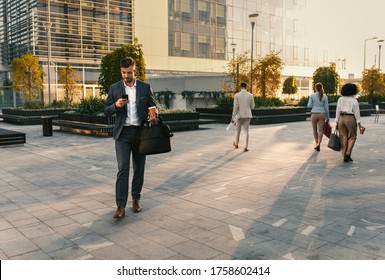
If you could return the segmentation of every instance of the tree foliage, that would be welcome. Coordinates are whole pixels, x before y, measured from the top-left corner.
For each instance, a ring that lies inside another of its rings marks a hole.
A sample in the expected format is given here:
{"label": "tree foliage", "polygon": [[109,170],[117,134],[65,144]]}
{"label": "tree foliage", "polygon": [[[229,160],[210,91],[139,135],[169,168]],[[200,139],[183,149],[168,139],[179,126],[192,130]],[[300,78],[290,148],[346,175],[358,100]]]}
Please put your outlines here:
{"label": "tree foliage", "polygon": [[66,94],[65,97],[66,102],[66,106],[69,107],[73,102],[75,95],[80,91],[80,87],[77,85],[77,81],[81,78],[78,72],[74,69],[72,67],[69,63],[66,67],[59,67],[58,70],[58,82],[62,84]]}
{"label": "tree foliage", "polygon": [[250,64],[249,51],[246,51],[236,56],[235,60],[232,60],[227,63],[228,82],[223,86],[222,91],[225,92],[231,92],[235,93],[240,91],[240,83],[243,82],[249,83],[250,77]]}
{"label": "tree foliage", "polygon": [[371,104],[372,102],[374,97],[383,96],[385,93],[385,85],[384,76],[380,69],[374,68],[370,68],[372,69],[367,69],[363,72],[362,87],[362,88],[367,99]]}
{"label": "tree foliage", "polygon": [[140,80],[145,80],[146,76],[145,75],[146,68],[141,44],[138,44],[138,41],[135,37],[134,44],[130,45],[125,45],[112,51],[102,58],[101,65],[101,73],[99,77],[99,85],[101,86],[100,93],[104,95],[108,94],[110,86],[116,82],[122,79],[120,72],[120,62],[122,58],[128,57],[132,57],[136,62],[136,77]]}
{"label": "tree foliage", "polygon": [[296,78],[295,76],[289,76],[289,77],[285,79],[283,86],[283,91],[281,91],[285,94],[296,94],[298,90],[298,88]]}
{"label": "tree foliage", "polygon": [[12,62],[12,74],[13,86],[14,90],[18,91],[29,101],[34,101],[40,96],[43,89],[43,77],[45,74],[40,67],[37,57],[30,53],[27,53],[18,58],[15,58]]}
{"label": "tree foliage", "polygon": [[335,94],[337,93],[340,79],[340,77],[336,70],[336,64],[334,63],[330,63],[330,66],[321,67],[317,68],[315,72],[313,74],[313,89],[314,91],[316,83],[321,83],[323,86],[324,90],[326,94]]}
{"label": "tree foliage", "polygon": [[253,68],[253,85],[254,95],[260,95],[264,98],[269,97],[274,97],[277,91],[281,85],[281,72],[284,65],[281,58],[279,56],[279,52],[271,52],[271,53],[260,59],[256,62]]}

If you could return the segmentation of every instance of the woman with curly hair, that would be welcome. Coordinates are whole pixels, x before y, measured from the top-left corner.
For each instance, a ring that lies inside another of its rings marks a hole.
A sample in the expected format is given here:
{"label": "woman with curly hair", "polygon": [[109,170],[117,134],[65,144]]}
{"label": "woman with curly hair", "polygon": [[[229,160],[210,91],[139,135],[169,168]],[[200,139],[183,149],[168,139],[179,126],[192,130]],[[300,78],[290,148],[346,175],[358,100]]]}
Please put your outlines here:
{"label": "woman with curly hair", "polygon": [[357,136],[357,128],[358,126],[362,135],[364,133],[365,129],[361,124],[359,104],[355,96],[358,92],[358,89],[356,85],[351,83],[348,83],[341,87],[341,94],[342,96],[338,99],[336,111],[336,127],[338,128],[340,137],[342,158],[344,162],[352,162],[353,160],[351,157],[352,152]]}

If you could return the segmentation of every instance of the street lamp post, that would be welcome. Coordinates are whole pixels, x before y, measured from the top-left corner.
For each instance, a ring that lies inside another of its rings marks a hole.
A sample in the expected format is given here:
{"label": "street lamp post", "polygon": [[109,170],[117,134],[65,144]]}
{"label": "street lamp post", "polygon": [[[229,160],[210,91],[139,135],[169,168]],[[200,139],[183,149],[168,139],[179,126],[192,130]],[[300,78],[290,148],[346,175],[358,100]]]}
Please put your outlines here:
{"label": "street lamp post", "polygon": [[50,106],[51,104],[51,92],[50,73],[50,67],[51,49],[51,34],[50,29],[51,31],[52,24],[49,20],[48,22],[44,22],[43,25],[45,29],[47,32],[47,66],[48,76],[47,74],[48,80],[48,102]]}
{"label": "street lamp post", "polygon": [[235,72],[236,67],[235,60],[235,49],[236,45],[235,43],[231,43],[233,56],[233,72],[235,77],[234,81],[235,85],[235,89],[237,88],[238,76]]}
{"label": "street lamp post", "polygon": [[375,37],[371,38],[365,39],[364,44],[364,69],[363,69],[365,73],[366,65],[366,45],[367,41],[372,40],[374,40],[378,38],[379,37]]}
{"label": "street lamp post", "polygon": [[252,90],[252,85],[253,67],[253,54],[254,32],[255,22],[255,18],[259,16],[259,14],[257,13],[252,13],[254,14],[249,14],[249,18],[251,21],[252,30],[251,45],[251,62],[250,79],[250,92],[253,93]]}
{"label": "street lamp post", "polygon": [[381,56],[381,47],[382,47],[381,43],[385,41],[382,39],[377,41],[379,44],[379,48],[378,63],[378,69],[381,70],[380,58]]}

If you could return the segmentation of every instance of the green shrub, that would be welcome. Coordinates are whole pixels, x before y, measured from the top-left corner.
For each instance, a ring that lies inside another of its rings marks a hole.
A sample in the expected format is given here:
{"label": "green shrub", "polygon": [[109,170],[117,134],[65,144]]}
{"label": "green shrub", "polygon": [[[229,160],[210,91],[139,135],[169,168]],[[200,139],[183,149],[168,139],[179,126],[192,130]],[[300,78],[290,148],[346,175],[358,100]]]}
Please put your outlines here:
{"label": "green shrub", "polygon": [[257,96],[259,97],[254,97],[255,107],[279,107],[284,105],[285,103],[281,100],[279,98],[273,97],[269,97],[265,98],[261,97]]}
{"label": "green shrub", "polygon": [[233,106],[233,96],[231,95],[221,95],[217,100],[217,108],[232,108]]}
{"label": "green shrub", "polygon": [[303,96],[303,98],[302,96],[298,103],[299,106],[307,106],[309,97],[307,97]]}
{"label": "green shrub", "polygon": [[23,106],[24,109],[43,109],[45,107],[43,102],[36,101],[36,100],[27,99],[24,103]]}
{"label": "green shrub", "polygon": [[94,115],[98,115],[103,114],[104,109],[105,99],[104,99],[100,97],[89,97],[87,98],[82,98],[80,102],[76,105],[75,112],[79,114]]}
{"label": "green shrub", "polygon": [[66,105],[66,101],[64,100],[53,100],[52,104],[51,102],[51,107],[54,108],[64,108],[68,107]]}

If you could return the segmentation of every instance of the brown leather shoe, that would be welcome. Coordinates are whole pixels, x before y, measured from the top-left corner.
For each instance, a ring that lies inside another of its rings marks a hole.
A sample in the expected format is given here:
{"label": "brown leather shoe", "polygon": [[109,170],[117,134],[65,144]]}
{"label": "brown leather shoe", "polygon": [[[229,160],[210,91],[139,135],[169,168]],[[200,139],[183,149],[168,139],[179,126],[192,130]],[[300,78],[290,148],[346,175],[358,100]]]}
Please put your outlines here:
{"label": "brown leather shoe", "polygon": [[125,215],[125,208],[122,206],[120,206],[116,211],[113,217],[113,218],[118,219],[123,218]]}
{"label": "brown leather shoe", "polygon": [[132,204],[132,211],[135,213],[137,213],[141,211],[141,208],[139,199],[133,199]]}
{"label": "brown leather shoe", "polygon": [[233,145],[236,150],[238,147],[239,146],[234,143],[236,142],[233,142]]}
{"label": "brown leather shoe", "polygon": [[250,150],[248,148],[244,148],[244,152],[248,152]]}

